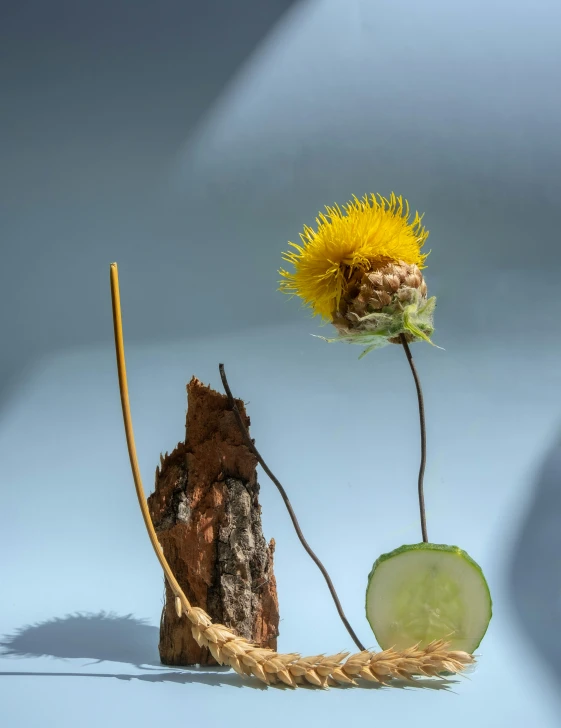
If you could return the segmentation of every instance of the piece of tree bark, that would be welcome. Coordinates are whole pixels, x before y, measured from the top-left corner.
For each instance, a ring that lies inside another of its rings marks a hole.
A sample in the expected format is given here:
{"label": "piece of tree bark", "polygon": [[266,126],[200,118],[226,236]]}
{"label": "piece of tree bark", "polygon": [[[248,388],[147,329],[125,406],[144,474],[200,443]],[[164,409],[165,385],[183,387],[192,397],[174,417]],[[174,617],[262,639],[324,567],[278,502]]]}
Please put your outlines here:
{"label": "piece of tree bark", "polygon": [[[186,438],[171,454],[161,458],[156,473],[155,492],[148,497],[149,510],[164,553],[179,583],[191,602],[207,611],[214,621],[225,625],[258,645],[275,649],[278,634],[279,614],[273,564],[274,540],[267,544],[262,532],[255,457],[245,445],[233,412],[229,408],[227,398],[193,378],[187,386]],[[165,601],[161,619],[159,651],[162,663],[170,665],[216,664],[208,649],[199,647],[192,637],[188,620],[176,616],[174,596],[166,582]],[[250,421],[242,401],[235,400],[247,427]]]}

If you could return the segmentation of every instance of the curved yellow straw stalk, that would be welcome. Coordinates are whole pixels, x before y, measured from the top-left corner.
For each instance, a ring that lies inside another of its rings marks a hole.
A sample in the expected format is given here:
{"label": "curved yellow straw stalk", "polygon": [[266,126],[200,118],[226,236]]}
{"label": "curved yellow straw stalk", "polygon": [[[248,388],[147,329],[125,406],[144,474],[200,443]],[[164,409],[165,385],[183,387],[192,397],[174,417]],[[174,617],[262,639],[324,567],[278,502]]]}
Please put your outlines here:
{"label": "curved yellow straw stalk", "polygon": [[447,643],[439,640],[420,650],[415,646],[401,651],[387,650],[377,653],[366,650],[355,654],[342,653],[305,657],[297,653],[278,653],[272,650],[259,648],[221,624],[214,624],[205,611],[192,605],[181,588],[164,556],[151,520],[143,488],[136,452],[130,409],[125,360],[117,264],[113,263],[110,268],[110,274],[116,354],[121,402],[128,450],[136,493],[148,535],[166,578],[174,594],[177,614],[189,620],[193,636],[199,645],[207,647],[218,662],[232,667],[239,675],[256,677],[266,684],[283,684],[292,687],[303,684],[324,688],[330,686],[358,684],[356,679],[385,684],[393,678],[412,680],[415,676],[433,677],[445,672],[457,674],[474,662],[474,657],[464,652],[447,650]]}

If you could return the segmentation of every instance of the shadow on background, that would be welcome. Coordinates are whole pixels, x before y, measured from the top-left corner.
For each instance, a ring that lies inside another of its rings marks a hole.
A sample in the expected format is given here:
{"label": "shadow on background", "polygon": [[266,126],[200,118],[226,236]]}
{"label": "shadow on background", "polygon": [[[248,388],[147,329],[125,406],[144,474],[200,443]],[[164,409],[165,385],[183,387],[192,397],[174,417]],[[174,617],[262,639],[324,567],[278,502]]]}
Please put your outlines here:
{"label": "shadow on background", "polygon": [[[0,3],[0,43],[3,51],[0,78],[6,112],[0,146],[2,169],[0,231],[2,262],[0,269],[0,330],[5,345],[0,353],[0,411],[21,382],[21,371],[29,363],[66,347],[111,341],[108,283],[108,264],[117,259],[134,283],[128,288],[143,293],[129,303],[128,341],[175,338],[193,334],[192,321],[185,321],[185,289],[193,295],[205,295],[205,253],[200,249],[200,231],[193,236],[182,199],[176,210],[166,181],[177,154],[228,85],[296,0],[136,0],[97,0],[93,3],[74,3],[67,0],[12,0]],[[158,295],[146,297],[144,292],[152,287],[156,259],[163,284]],[[155,300],[163,304],[166,315],[154,311]],[[235,321],[233,313],[221,330],[227,330]],[[256,312],[253,323],[268,320]],[[230,316],[227,306],[219,318]],[[248,307],[249,315],[260,307]]]}
{"label": "shadow on background", "polygon": [[[159,663],[157,646],[160,630],[131,615],[120,616],[109,613],[101,612],[96,614],[74,614],[23,627],[0,640],[0,655],[17,658],[50,657],[62,659],[83,658],[103,662],[128,663],[142,669],[149,669]],[[69,677],[113,678],[126,681],[137,680],[148,682],[172,682],[180,684],[199,683],[214,686],[246,687],[264,690],[268,688],[255,678],[243,678],[228,668],[214,666],[209,668],[191,667],[187,669],[171,668],[165,671],[153,671],[142,674],[112,673],[1,671],[0,676]],[[414,688],[449,691],[459,681],[444,679],[439,680],[419,679],[412,682],[397,680],[393,681],[391,687],[401,689]],[[383,686],[362,682],[361,689],[383,689]],[[273,687],[282,689],[282,685]]]}
{"label": "shadow on background", "polygon": [[561,684],[561,632],[559,628],[561,621],[561,443],[549,455],[538,479],[532,502],[525,519],[512,555],[510,570],[510,584],[515,607],[523,627],[535,645],[541,657],[549,666],[556,680]]}
{"label": "shadow on background", "polygon": [[[517,331],[533,330],[557,301],[557,239],[560,159],[558,68],[559,3],[522,1],[512,13],[507,2],[405,2],[256,0],[98,0],[4,0],[0,5],[2,116],[0,202],[0,335],[0,409],[11,391],[17,391],[25,363],[71,347],[112,342],[108,265],[116,259],[120,266],[127,342],[176,340],[206,333],[218,335],[236,328],[300,320],[296,307],[276,292],[281,252],[325,203],[345,202],[353,193],[398,191],[426,212],[438,254],[430,262],[432,293],[437,271],[449,287],[447,309],[455,331],[461,328],[456,314],[465,316],[474,335],[490,330],[496,337],[512,319]],[[496,292],[493,279],[507,268],[520,270],[521,285]],[[356,68],[385,68],[366,91]],[[532,290],[532,306],[511,308],[518,290]],[[402,43],[409,32],[426,38],[424,45]],[[535,299],[548,284],[553,292],[545,306]],[[530,330],[518,321],[526,308],[531,312]],[[531,268],[538,278],[535,287],[526,278]],[[487,295],[473,296],[473,280]],[[481,282],[482,268],[492,274],[490,282]],[[197,164],[185,151],[200,151]],[[465,289],[456,290],[465,273]]]}

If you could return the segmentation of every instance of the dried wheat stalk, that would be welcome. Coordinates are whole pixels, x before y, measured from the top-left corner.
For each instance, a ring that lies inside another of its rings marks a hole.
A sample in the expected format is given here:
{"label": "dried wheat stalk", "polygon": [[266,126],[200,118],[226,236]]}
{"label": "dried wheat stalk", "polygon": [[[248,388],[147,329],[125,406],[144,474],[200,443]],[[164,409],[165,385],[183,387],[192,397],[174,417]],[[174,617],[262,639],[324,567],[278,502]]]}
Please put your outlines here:
{"label": "dried wheat stalk", "polygon": [[475,661],[467,652],[448,650],[448,643],[438,640],[421,649],[416,646],[400,651],[390,649],[377,653],[365,650],[355,654],[339,653],[330,656],[320,655],[304,657],[297,653],[284,654],[258,647],[222,625],[215,624],[204,610],[191,605],[176,579],[164,555],[151,520],[143,488],[135,447],[126,374],[117,265],[113,263],[110,269],[114,329],[120,392],[127,444],[136,492],[148,535],[166,578],[175,596],[175,605],[178,616],[184,615],[190,622],[193,636],[199,645],[207,647],[218,662],[231,667],[242,676],[254,676],[266,684],[280,683],[293,687],[303,684],[322,688],[341,685],[357,685],[359,679],[386,685],[393,677],[412,681],[416,676],[435,677],[444,672],[458,674]]}
{"label": "dried wheat stalk", "polygon": [[366,650],[352,655],[344,652],[326,656],[322,655],[303,657],[296,653],[285,654],[257,647],[225,627],[213,623],[205,611],[191,605],[181,592],[176,598],[176,608],[179,615],[184,614],[190,622],[193,635],[199,645],[208,647],[217,662],[231,667],[242,676],[254,676],[266,684],[283,683],[291,687],[305,684],[323,688],[342,685],[356,685],[359,679],[386,685],[393,677],[412,681],[416,676],[435,677],[444,672],[458,674],[475,661],[467,652],[448,650],[445,641],[435,641],[420,650],[417,646],[401,651],[387,650],[377,653]]}

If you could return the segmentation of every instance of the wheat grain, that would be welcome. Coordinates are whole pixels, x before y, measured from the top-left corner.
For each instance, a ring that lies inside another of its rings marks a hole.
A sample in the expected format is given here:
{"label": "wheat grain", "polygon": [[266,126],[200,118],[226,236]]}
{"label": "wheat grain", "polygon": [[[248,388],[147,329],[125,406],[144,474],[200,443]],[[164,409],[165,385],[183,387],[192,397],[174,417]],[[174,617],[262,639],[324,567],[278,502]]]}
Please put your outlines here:
{"label": "wheat grain", "polygon": [[319,655],[303,657],[296,653],[278,653],[273,650],[256,646],[244,638],[238,637],[233,631],[222,625],[214,624],[207,613],[189,603],[185,595],[181,593],[175,598],[181,603],[181,612],[191,623],[192,634],[199,645],[207,647],[217,662],[231,667],[241,676],[254,676],[267,685],[281,683],[293,688],[303,684],[320,688],[344,685],[358,685],[357,680],[385,684],[395,678],[413,681],[417,677],[437,677],[444,672],[458,674],[476,661],[466,652],[448,649],[449,643],[437,639],[422,649],[417,645],[401,651],[390,649],[380,652],[364,651],[352,654],[342,652],[332,655]]}

